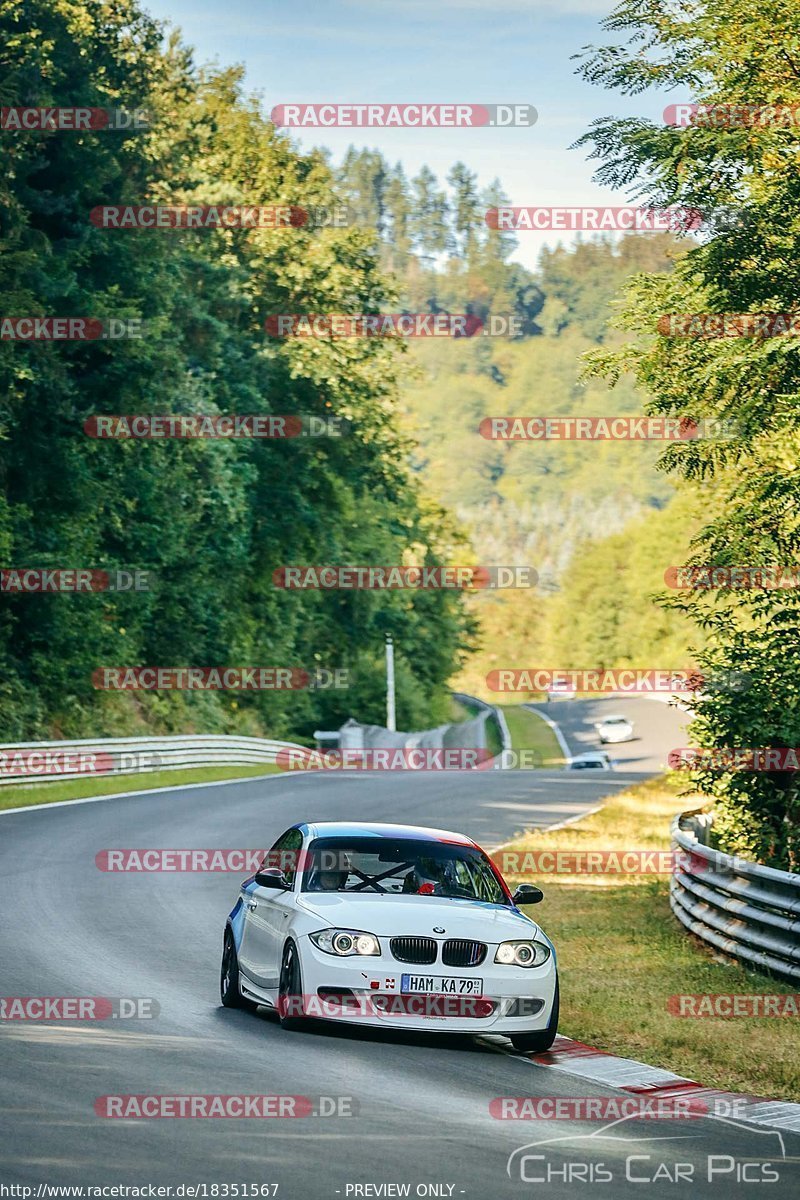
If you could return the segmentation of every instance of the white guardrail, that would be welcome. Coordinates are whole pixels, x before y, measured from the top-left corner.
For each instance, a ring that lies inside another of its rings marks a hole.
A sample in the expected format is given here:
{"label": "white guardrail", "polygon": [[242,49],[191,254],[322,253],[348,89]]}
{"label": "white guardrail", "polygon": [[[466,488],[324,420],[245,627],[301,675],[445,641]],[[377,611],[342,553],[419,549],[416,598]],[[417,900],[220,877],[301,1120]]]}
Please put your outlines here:
{"label": "white guardrail", "polygon": [[682,853],[670,882],[670,902],[673,913],[686,928],[713,948],[750,966],[795,981],[800,981],[800,875],[762,866],[713,850],[705,844],[713,818],[713,814],[700,811],[681,814],[672,824],[672,843]]}
{"label": "white guardrail", "polygon": [[[14,784],[37,784],[97,777],[138,774],[213,766],[274,765],[281,750],[311,751],[297,743],[263,738],[205,734],[71,740],[0,744],[0,786]],[[471,696],[464,698],[498,719],[504,751],[511,749],[511,740],[503,713]]]}
{"label": "white guardrail", "polygon": [[103,738],[70,741],[0,744],[0,784],[38,783],[213,766],[275,764],[279,751],[289,749],[307,749],[295,743],[262,738],[227,735],[167,735],[160,737]]}

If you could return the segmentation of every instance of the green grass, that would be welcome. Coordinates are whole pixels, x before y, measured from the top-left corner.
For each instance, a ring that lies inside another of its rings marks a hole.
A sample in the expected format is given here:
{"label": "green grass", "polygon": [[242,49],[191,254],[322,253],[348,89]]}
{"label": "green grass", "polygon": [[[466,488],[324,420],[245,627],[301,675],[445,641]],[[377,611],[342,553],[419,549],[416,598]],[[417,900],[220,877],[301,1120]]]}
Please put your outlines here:
{"label": "green grass", "polygon": [[466,703],[455,699],[451,694],[449,698],[450,720],[454,723],[458,723],[466,721],[475,716],[480,710],[479,706]]}
{"label": "green grass", "polygon": [[[453,723],[459,723],[464,722],[472,719],[484,711],[481,705],[457,700],[451,694],[450,703]],[[502,738],[498,722],[493,714],[487,718],[486,724],[487,750],[492,757],[498,756],[503,750]]]}
{"label": "green grass", "polygon": [[486,732],[487,749],[491,756],[495,757],[501,754],[503,750],[503,742],[500,727],[495,715],[493,713],[487,718],[485,726]]}
{"label": "green grass", "polygon": [[[671,1070],[709,1086],[768,1097],[800,1100],[800,1017],[748,1018],[690,1018],[671,1015],[667,1008],[668,997],[679,994],[793,994],[792,985],[723,961],[682,929],[668,906],[668,877],[564,876],[545,874],[533,880],[545,891],[545,901],[527,912],[542,924],[557,946],[562,988],[561,1033],[597,1047]],[[526,832],[509,850],[669,849],[668,825],[673,814],[694,806],[668,778],[635,786],[610,798],[602,810],[560,831]]]}
{"label": "green grass", "polygon": [[518,705],[501,706],[507,722],[514,750],[533,750],[541,767],[559,767],[563,765],[563,755],[552,728],[537,714]]}
{"label": "green grass", "polygon": [[0,790],[0,810],[11,808],[44,804],[65,800],[186,784],[278,773],[279,767],[268,764],[226,766],[100,777],[87,777],[74,781],[4,786]]}

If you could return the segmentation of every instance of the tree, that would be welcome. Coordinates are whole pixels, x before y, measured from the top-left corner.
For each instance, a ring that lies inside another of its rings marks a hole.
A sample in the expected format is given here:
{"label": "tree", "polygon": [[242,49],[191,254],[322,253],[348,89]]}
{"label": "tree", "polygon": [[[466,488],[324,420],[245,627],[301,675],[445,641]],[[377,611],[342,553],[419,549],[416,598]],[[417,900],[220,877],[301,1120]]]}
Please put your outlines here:
{"label": "tree", "polygon": [[[3,594],[0,612],[0,697],[6,738],[101,735],[148,729],[309,734],[321,720],[343,719],[356,707],[363,720],[380,720],[381,649],[387,629],[398,644],[398,720],[426,725],[447,709],[446,683],[471,643],[472,621],[454,592],[288,592],[275,586],[272,573],[287,563],[451,562],[460,538],[453,521],[430,506],[408,468],[409,444],[395,429],[399,348],[390,340],[267,339],[263,324],[270,313],[379,311],[397,304],[370,229],[306,227],[198,230],[116,230],[93,227],[88,214],[98,205],[128,203],[291,205],[304,209],[334,205],[337,186],[322,155],[299,155],[243,90],[240,69],[197,69],[189,52],[130,0],[2,0],[0,23],[12,99],[23,104],[146,107],[153,115],[148,130],[127,136],[108,131],[1,133],[10,167],[4,197],[8,214],[0,276],[12,313],[143,318],[145,337],[118,341],[0,342],[0,484],[0,548],[5,566],[141,567],[152,572],[153,591],[66,595]],[[94,441],[82,431],[87,417],[105,413],[283,413],[346,418],[346,436],[272,441]],[[252,665],[347,668],[352,692],[116,693],[94,691],[90,676],[98,665]],[[349,164],[380,222],[382,159],[368,156]]]}
{"label": "tree", "polygon": [[410,231],[411,207],[408,182],[403,171],[402,165],[399,161],[390,173],[385,191],[385,204],[387,216],[387,226],[386,239],[389,249],[389,269],[403,272],[406,268],[412,244]]}
{"label": "tree", "polygon": [[466,167],[462,162],[456,162],[447,176],[447,180],[453,192],[452,209],[452,223],[457,254],[469,264],[478,241],[478,230],[481,226],[483,217],[480,208],[480,200],[477,188],[477,175]]}
{"label": "tree", "polygon": [[418,175],[412,180],[413,200],[413,210],[410,227],[413,246],[423,259],[433,260],[437,256],[450,250],[452,244],[448,223],[449,209],[446,193],[438,189],[438,180],[428,166],[423,166]]}
{"label": "tree", "polygon": [[[583,76],[634,95],[650,86],[679,88],[701,104],[716,107],[718,119],[701,119],[685,129],[636,119],[597,121],[583,140],[603,162],[597,177],[610,186],[633,188],[655,206],[681,205],[704,214],[726,213],[677,264],[672,275],[643,275],[629,290],[623,325],[639,337],[620,352],[598,352],[593,367],[615,378],[629,369],[649,394],[648,411],[673,417],[728,422],[728,436],[672,444],[663,456],[662,467],[680,478],[715,485],[715,506],[695,542],[694,561],[755,567],[793,563],[800,549],[797,458],[800,447],[800,358],[793,338],[680,338],[656,332],[659,318],[668,314],[794,312],[800,275],[797,252],[800,229],[800,136],[796,124],[779,118],[730,117],[730,105],[747,114],[762,105],[795,107],[800,99],[800,10],[792,0],[732,0],[723,8],[707,2],[658,5],[625,0],[605,25],[629,35],[628,43],[585,52]],[[750,685],[746,693],[721,687],[696,704],[693,731],[701,747],[797,746],[800,741],[800,692],[791,662],[800,616],[797,590],[711,592],[682,605],[707,632],[708,644],[700,663],[724,679],[745,668]],[[698,772],[694,781],[715,796],[727,845],[788,868],[800,863],[800,802],[796,775],[733,770]]]}

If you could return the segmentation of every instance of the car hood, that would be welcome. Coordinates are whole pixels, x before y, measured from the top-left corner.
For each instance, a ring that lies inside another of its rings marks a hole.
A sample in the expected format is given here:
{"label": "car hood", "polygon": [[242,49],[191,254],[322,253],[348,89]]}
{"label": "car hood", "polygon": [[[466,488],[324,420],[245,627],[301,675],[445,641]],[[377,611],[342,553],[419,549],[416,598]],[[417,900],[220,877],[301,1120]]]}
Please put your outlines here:
{"label": "car hood", "polygon": [[[539,932],[539,926],[514,908],[481,902],[436,899],[422,896],[385,896],[331,893],[301,893],[297,901],[301,908],[318,917],[323,925],[358,929],[381,936],[431,936],[435,938],[469,938],[492,943],[515,938],[531,938]],[[445,932],[436,932],[434,926]]]}

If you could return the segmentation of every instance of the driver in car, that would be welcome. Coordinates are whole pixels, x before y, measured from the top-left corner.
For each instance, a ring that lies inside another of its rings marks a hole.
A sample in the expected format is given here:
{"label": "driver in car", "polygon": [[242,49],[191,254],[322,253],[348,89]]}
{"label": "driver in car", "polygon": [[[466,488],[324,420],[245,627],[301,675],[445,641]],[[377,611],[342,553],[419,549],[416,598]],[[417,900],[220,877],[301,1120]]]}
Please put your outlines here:
{"label": "driver in car", "polygon": [[325,891],[330,892],[344,890],[348,878],[350,874],[350,865],[348,859],[342,859],[344,865],[332,866],[324,862],[316,867],[309,880],[309,891]]}
{"label": "driver in car", "polygon": [[413,893],[422,895],[431,894],[441,895],[446,893],[449,884],[448,873],[449,864],[441,864],[434,859],[419,859],[413,869],[406,875],[403,886],[403,893]]}

